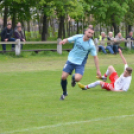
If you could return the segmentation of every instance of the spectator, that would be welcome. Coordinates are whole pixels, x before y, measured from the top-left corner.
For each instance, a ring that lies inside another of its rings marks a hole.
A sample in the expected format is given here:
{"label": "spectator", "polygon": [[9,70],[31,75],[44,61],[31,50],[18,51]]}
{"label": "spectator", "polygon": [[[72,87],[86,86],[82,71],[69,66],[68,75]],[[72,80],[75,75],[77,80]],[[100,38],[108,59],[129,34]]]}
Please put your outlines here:
{"label": "spectator", "polygon": [[[11,41],[15,41],[14,37],[13,39],[12,36],[13,32],[11,23],[9,23],[8,22],[7,27],[4,28],[1,33],[1,41],[6,41],[4,42]],[[2,47],[3,51],[6,51],[6,44],[2,44]],[[12,50],[14,50],[15,46],[15,44],[12,44]]]}
{"label": "spectator", "polygon": [[112,54],[114,54],[113,47],[114,40],[113,33],[114,32],[109,32],[108,35],[107,40],[111,42],[106,43],[108,44],[107,45],[106,49]]}
{"label": "spectator", "polygon": [[[133,31],[129,32],[129,34],[126,38],[126,40],[129,39],[134,40],[133,36],[133,32],[131,32]],[[131,47],[133,45],[131,41]],[[126,46],[127,46],[126,42],[125,45]]]}
{"label": "spectator", "polygon": [[14,33],[16,31],[18,26],[21,26],[22,31],[24,34],[24,31],[21,23],[19,21],[16,25],[15,29],[14,27]]}
{"label": "spectator", "polygon": [[113,49],[115,54],[118,53],[118,48],[123,49],[119,46],[121,42],[121,41],[125,41],[125,38],[123,38],[121,33],[120,32],[116,35],[115,40],[115,42],[113,46]]}
{"label": "spectator", "polygon": [[128,33],[130,34],[126,37],[126,39],[129,38],[132,40],[134,40],[133,36],[133,32],[132,31]]}
{"label": "spectator", "polygon": [[[21,26],[17,26],[17,28],[14,32],[14,35],[15,39],[21,39],[19,40],[25,42],[25,37],[23,32]],[[21,50],[23,48],[23,44],[21,44]]]}
{"label": "spectator", "polygon": [[106,54],[107,53],[105,49],[106,48],[106,44],[107,40],[105,32],[101,32],[101,36],[99,38],[100,45],[98,46],[98,50],[101,51]]}
{"label": "spectator", "polygon": [[18,22],[17,24],[17,28],[19,26],[22,26],[20,22]]}
{"label": "spectator", "polygon": [[17,30],[18,25],[19,26],[23,27],[22,26],[20,22],[18,22],[14,30],[14,31]]}

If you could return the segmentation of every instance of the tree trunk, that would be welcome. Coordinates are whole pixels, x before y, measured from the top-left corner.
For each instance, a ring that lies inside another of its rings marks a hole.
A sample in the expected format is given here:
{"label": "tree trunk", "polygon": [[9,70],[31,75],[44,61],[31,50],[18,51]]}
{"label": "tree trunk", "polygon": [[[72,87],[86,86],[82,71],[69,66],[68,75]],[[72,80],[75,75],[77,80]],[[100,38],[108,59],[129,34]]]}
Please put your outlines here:
{"label": "tree trunk", "polygon": [[55,35],[55,25],[54,21],[55,21],[53,17],[51,17],[51,21],[52,33],[53,38]]}
{"label": "tree trunk", "polygon": [[112,16],[112,25],[114,29],[114,35],[116,36],[119,32],[119,27],[116,23],[115,21],[114,14]]}
{"label": "tree trunk", "polygon": [[7,25],[7,18],[8,10],[8,6],[5,6],[4,13],[4,22],[3,27],[6,27]]}
{"label": "tree trunk", "polygon": [[16,12],[14,11],[12,19],[12,29],[14,30],[16,26]]}
{"label": "tree trunk", "polygon": [[128,33],[128,29],[127,24],[125,24],[126,36],[127,38]]}
{"label": "tree trunk", "polygon": [[82,16],[82,34],[84,31],[84,21]]}
{"label": "tree trunk", "polygon": [[47,16],[44,12],[43,21],[43,26],[42,37],[42,41],[46,41],[47,39],[48,28],[47,21]]}
{"label": "tree trunk", "polygon": [[30,21],[27,21],[27,31],[30,32],[31,31],[30,28]]}
{"label": "tree trunk", "polygon": [[42,34],[42,30],[43,26],[42,25],[43,20],[43,16],[42,14],[39,18],[38,22],[39,28],[39,33]]}
{"label": "tree trunk", "polygon": [[68,29],[69,27],[68,31],[68,35],[70,38],[70,28],[71,24],[70,23],[70,19],[68,23],[69,25]]}
{"label": "tree trunk", "polygon": [[64,16],[62,16],[58,19],[60,20],[59,25],[58,34],[58,38],[62,38],[63,26],[64,26],[63,22],[64,24]]}
{"label": "tree trunk", "polygon": [[65,38],[65,25],[63,21],[63,38]]}
{"label": "tree trunk", "polygon": [[68,36],[68,15],[66,15],[64,22],[65,20],[65,31],[67,32],[64,34]]}
{"label": "tree trunk", "polygon": [[128,32],[132,31],[132,25],[128,25]]}
{"label": "tree trunk", "polygon": [[100,36],[102,31],[101,23],[100,24]]}
{"label": "tree trunk", "polygon": [[113,28],[114,27],[110,26],[110,31],[113,32]]}
{"label": "tree trunk", "polygon": [[108,35],[109,30],[108,26],[106,26],[107,34]]}
{"label": "tree trunk", "polygon": [[79,34],[79,21],[77,19],[77,30],[76,34]]}
{"label": "tree trunk", "polygon": [[81,34],[83,31],[83,18],[81,21]]}
{"label": "tree trunk", "polygon": [[114,30],[115,37],[119,32],[119,27],[116,23],[112,23]]}

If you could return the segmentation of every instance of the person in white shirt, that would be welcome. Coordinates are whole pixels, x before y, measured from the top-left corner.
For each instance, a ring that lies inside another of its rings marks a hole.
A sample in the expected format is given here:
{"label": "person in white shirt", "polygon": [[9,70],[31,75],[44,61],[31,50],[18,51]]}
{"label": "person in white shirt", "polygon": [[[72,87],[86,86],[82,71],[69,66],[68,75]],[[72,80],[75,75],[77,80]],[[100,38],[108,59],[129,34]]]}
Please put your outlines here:
{"label": "person in white shirt", "polygon": [[[105,89],[111,91],[120,92],[124,91],[128,91],[129,88],[131,83],[132,78],[131,73],[132,75],[132,68],[128,67],[125,57],[123,55],[121,50],[119,48],[119,53],[123,61],[125,69],[123,73],[122,73],[119,78],[118,75],[113,66],[109,66],[105,74],[103,75],[105,76],[98,77],[100,76],[95,76],[99,79],[104,80],[102,81],[97,81],[93,83],[86,85],[84,85],[80,83],[78,83],[78,86],[83,90],[85,90],[96,87],[98,85],[100,85],[102,89]],[[107,80],[107,76],[109,76],[109,78],[111,82],[112,83],[109,83],[103,82]]]}

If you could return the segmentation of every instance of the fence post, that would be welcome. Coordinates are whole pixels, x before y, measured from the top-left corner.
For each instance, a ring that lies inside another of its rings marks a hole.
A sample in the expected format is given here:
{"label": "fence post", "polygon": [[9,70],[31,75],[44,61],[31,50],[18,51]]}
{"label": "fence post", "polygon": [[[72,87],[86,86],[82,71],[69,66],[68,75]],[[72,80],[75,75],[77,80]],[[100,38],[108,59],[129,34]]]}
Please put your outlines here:
{"label": "fence post", "polygon": [[127,40],[127,48],[131,49],[131,39],[129,37]]}
{"label": "fence post", "polygon": [[59,37],[57,40],[57,52],[60,54],[62,54],[62,45],[59,45],[59,43],[61,40]]}
{"label": "fence post", "polygon": [[16,39],[15,51],[15,55],[18,55],[16,56],[20,55],[21,51],[21,48],[20,39]]}

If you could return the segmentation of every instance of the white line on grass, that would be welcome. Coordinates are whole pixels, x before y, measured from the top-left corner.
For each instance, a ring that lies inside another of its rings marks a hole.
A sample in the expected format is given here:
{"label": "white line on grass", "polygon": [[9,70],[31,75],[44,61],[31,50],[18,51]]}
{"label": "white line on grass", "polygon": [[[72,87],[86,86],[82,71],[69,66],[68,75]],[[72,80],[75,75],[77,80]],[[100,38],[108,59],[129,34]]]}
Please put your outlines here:
{"label": "white line on grass", "polygon": [[76,124],[87,123],[101,121],[110,120],[116,118],[120,118],[133,117],[134,115],[134,114],[130,115],[126,115],[116,116],[112,116],[104,118],[98,118],[84,121],[80,121],[70,122],[61,123],[53,125],[49,125],[38,127],[27,128],[25,129],[16,130],[5,132],[0,133],[1,134],[10,134],[20,132],[26,132],[30,131],[43,129],[50,128],[54,128],[62,126],[71,125]]}

